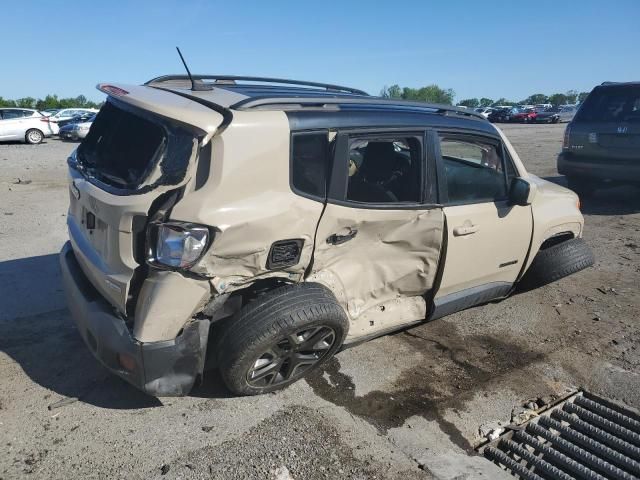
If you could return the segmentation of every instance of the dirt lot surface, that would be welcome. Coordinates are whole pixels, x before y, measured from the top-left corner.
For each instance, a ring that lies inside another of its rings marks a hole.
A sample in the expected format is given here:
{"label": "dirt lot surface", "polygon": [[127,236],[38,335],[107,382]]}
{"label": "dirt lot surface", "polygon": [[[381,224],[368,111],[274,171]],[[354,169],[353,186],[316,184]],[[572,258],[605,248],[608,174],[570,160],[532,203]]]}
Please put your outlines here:
{"label": "dirt lot surface", "polygon": [[[64,307],[56,256],[66,237],[65,220],[67,200],[65,158],[75,145],[51,139],[39,146],[0,144],[0,479],[27,478],[254,478],[258,479],[373,478],[503,478],[504,473],[472,451],[490,429],[509,423],[532,398],[546,402],[582,387],[640,409],[640,293],[640,192],[627,187],[603,191],[582,203],[586,221],[585,238],[597,257],[595,267],[543,288],[515,296],[500,303],[479,307],[344,351],[311,378],[281,392],[254,398],[230,398],[214,373],[188,398],[158,399],[147,397],[104,370],[85,348]],[[504,128],[530,172],[563,185],[554,165],[561,143],[564,125],[512,125]],[[53,409],[47,408],[66,398],[71,402]]]}

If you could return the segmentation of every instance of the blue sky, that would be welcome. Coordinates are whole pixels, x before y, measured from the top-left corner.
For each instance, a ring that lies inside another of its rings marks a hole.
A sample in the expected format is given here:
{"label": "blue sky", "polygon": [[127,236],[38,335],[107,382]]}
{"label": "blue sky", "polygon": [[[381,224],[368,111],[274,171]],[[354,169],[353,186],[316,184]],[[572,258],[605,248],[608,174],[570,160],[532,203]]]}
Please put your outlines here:
{"label": "blue sky", "polygon": [[93,86],[99,82],[141,83],[159,74],[184,73],[174,47],[179,44],[193,72],[274,76],[330,82],[357,87],[377,94],[383,85],[395,84],[417,87],[434,83],[456,91],[456,100],[472,97],[522,99],[530,94],[562,92],[571,89],[586,91],[604,80],[640,80],[640,0],[578,1],[539,0],[533,1],[393,1],[389,2],[331,1],[312,2],[296,1],[243,2],[187,1],[42,1],[8,0],[2,3],[2,59],[0,65],[0,97],[13,98],[28,96],[40,97],[52,92],[64,97],[83,94],[92,99],[102,98]]}

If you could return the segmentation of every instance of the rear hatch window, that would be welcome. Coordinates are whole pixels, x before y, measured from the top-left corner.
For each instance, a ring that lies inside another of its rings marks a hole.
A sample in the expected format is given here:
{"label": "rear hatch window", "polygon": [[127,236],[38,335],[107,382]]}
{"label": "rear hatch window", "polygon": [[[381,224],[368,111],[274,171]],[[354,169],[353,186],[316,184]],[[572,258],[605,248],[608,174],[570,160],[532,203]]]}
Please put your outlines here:
{"label": "rear hatch window", "polygon": [[116,105],[111,99],[101,109],[95,119],[87,136],[78,148],[76,156],[77,167],[101,183],[118,189],[139,190],[159,165],[160,173],[153,176],[155,185],[146,185],[146,190],[160,184],[172,184],[179,183],[185,175],[194,146],[195,134],[182,126],[146,111],[123,105]]}
{"label": "rear hatch window", "polygon": [[575,123],[585,123],[589,122],[606,123],[640,122],[640,85],[613,86],[596,87],[587,98],[584,103],[580,108],[574,120]]}

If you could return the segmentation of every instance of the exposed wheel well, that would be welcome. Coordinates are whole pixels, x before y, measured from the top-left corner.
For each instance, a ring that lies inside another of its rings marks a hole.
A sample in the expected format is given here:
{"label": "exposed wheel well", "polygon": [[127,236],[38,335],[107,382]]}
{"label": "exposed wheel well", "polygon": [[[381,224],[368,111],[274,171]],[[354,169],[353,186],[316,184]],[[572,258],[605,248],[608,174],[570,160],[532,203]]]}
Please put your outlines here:
{"label": "exposed wheel well", "polygon": [[562,232],[557,234],[556,234],[549,238],[544,241],[540,246],[539,250],[544,250],[553,246],[561,243],[568,240],[575,238],[574,232]]}
{"label": "exposed wheel well", "polygon": [[231,296],[241,296],[243,306],[259,297],[260,296],[270,291],[285,285],[292,283],[281,278],[267,278],[265,279],[257,280],[250,285],[243,289],[233,292]]}
{"label": "exposed wheel well", "polygon": [[200,315],[211,318],[214,323],[220,320],[230,317],[243,307],[272,290],[291,283],[281,278],[267,278],[258,280],[243,288],[227,294],[223,294],[212,297],[202,310]]}

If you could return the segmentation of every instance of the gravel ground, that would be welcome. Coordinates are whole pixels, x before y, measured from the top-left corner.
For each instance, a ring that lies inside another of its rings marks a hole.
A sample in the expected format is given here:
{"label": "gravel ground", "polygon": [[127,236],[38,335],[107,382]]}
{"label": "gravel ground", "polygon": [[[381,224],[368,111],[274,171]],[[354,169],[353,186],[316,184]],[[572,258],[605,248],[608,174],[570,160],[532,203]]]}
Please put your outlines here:
{"label": "gravel ground", "polygon": [[[274,395],[231,399],[214,372],[189,398],[150,399],[105,371],[90,355],[71,323],[62,298],[56,254],[64,241],[67,197],[65,159],[75,145],[52,139],[41,145],[1,144],[0,152],[0,479],[26,478],[254,478],[258,479],[371,478],[500,478],[507,475],[472,452],[489,430],[512,421],[529,401],[549,402],[581,387],[640,409],[640,297],[637,286],[640,270],[640,194],[632,188],[605,189],[583,204],[585,239],[596,255],[596,266],[560,282],[373,341],[343,352],[310,378]],[[563,125],[506,125],[505,130],[530,172],[563,185],[554,165],[562,141]],[[66,398],[79,399],[58,408],[47,408]]]}

